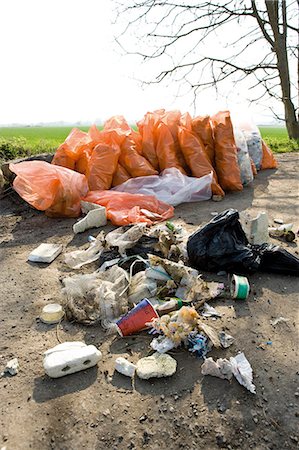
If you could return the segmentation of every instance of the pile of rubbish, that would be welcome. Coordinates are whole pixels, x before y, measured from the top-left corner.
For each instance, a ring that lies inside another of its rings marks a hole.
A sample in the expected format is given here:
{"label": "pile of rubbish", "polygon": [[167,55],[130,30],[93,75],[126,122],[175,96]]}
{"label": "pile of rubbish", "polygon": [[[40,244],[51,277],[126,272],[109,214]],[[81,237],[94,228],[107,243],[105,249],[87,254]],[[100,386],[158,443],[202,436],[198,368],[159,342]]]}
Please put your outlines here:
{"label": "pile of rubbish", "polygon": [[[299,276],[299,259],[279,247],[268,243],[270,229],[265,211],[253,218],[246,214],[240,218],[238,211],[230,209],[219,214],[190,236],[182,227],[169,222],[152,226],[143,223],[117,228],[107,233],[101,231],[97,237],[90,237],[87,249],[64,253],[64,263],[74,271],[93,262],[99,267],[91,273],[77,273],[62,279],[62,289],[63,299],[61,304],[47,304],[42,311],[39,319],[48,324],[59,323],[64,319],[84,324],[97,324],[105,329],[108,334],[116,334],[121,339],[127,336],[145,331],[153,338],[150,344],[151,355],[142,358],[135,364],[121,356],[115,360],[115,370],[121,374],[133,378],[147,379],[173,376],[177,369],[177,360],[167,353],[183,349],[204,360],[201,373],[229,380],[235,377],[239,383],[255,394],[256,389],[253,383],[253,369],[243,352],[227,358],[220,358],[215,361],[208,354],[213,348],[226,350],[235,344],[235,338],[214,326],[212,322],[222,315],[210,303],[215,299],[232,299],[246,301],[250,292],[250,283],[245,274],[259,270]],[[53,378],[60,377],[95,366],[103,356],[95,346],[79,342],[65,342],[45,352],[43,365],[47,375]],[[61,245],[42,244],[27,257],[29,261],[51,263],[63,250]],[[226,282],[205,281],[199,270],[219,271],[228,277]],[[280,316],[272,325],[288,320]],[[9,371],[15,361],[10,361]]]}
{"label": "pile of rubbish", "polygon": [[123,116],[114,116],[106,121],[101,131],[93,124],[87,133],[75,128],[57,150],[51,164],[41,161],[26,161],[16,164],[10,164],[10,171],[17,175],[12,185],[21,197],[38,210],[45,211],[49,217],[78,217],[84,210],[81,201],[95,204],[106,208],[107,219],[117,226],[143,222],[150,224],[166,220],[173,216],[173,207],[181,203],[207,200],[211,198],[217,201],[222,199],[227,191],[240,191],[252,181],[258,170],[278,167],[273,154],[262,139],[257,127],[248,123],[236,125],[232,123],[229,111],[219,112],[213,116],[200,116],[192,118],[189,113],[182,114],[177,110],[171,111],[160,110],[146,113],[143,119],[137,122],[138,132],[131,128]]}

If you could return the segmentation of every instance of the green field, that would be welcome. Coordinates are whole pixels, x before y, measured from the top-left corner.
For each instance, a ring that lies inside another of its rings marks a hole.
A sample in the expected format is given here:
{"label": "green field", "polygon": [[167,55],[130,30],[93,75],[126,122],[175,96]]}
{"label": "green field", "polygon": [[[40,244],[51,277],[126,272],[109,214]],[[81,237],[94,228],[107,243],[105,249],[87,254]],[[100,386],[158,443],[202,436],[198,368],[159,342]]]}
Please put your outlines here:
{"label": "green field", "polygon": [[[29,127],[6,127],[0,128],[0,159],[5,160],[35,154],[49,152],[54,152],[59,145],[63,142],[73,127]],[[286,129],[282,127],[259,127],[263,138],[275,153],[298,151],[298,143],[289,140]],[[87,131],[89,127],[80,127],[83,131]]]}

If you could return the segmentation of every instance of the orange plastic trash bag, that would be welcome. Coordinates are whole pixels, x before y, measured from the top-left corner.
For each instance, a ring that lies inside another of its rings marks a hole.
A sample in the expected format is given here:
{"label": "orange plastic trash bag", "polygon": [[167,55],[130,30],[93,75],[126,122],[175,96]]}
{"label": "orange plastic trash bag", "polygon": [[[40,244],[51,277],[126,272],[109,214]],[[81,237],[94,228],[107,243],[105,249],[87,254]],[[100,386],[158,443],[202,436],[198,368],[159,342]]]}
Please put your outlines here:
{"label": "orange plastic trash bag", "polygon": [[251,167],[254,178],[257,174],[257,170],[255,165],[251,157],[250,159]]}
{"label": "orange plastic trash bag", "polygon": [[41,161],[27,161],[14,164],[10,164],[9,169],[17,175],[12,185],[16,191],[25,201],[38,210],[45,211],[48,216],[53,217],[77,217],[81,214],[80,203],[81,198],[85,196],[88,191],[88,184],[85,176],[74,171],[66,168],[54,165]]}
{"label": "orange plastic trash bag", "polygon": [[[174,146],[177,159],[181,167],[186,171],[188,171],[188,166],[186,162],[182,150],[181,152],[178,136],[178,129],[182,115],[180,111],[178,110],[171,110],[173,111],[168,111],[161,117],[161,121],[166,124],[172,135],[174,142]],[[189,114],[190,118],[192,117]]]}
{"label": "orange plastic trash bag", "polygon": [[85,175],[87,174],[88,170],[89,162],[91,157],[92,151],[92,149],[88,148],[87,148],[83,150],[81,155],[77,161],[76,161],[74,170]]}
{"label": "orange plastic trash bag", "polygon": [[215,163],[215,149],[214,144],[213,129],[211,123],[210,116],[206,115],[207,116],[198,116],[192,120],[192,129],[198,137],[200,137],[204,145],[206,153],[213,167]]}
{"label": "orange plastic trash bag", "polygon": [[180,146],[186,161],[191,170],[192,175],[199,178],[212,172],[213,172],[213,179],[211,187],[214,195],[218,195],[223,196],[225,195],[218,182],[216,173],[207,156],[204,149],[204,145],[200,138],[196,136],[193,132],[182,126],[178,127],[178,137]]}
{"label": "orange plastic trash bag", "polygon": [[156,151],[156,143],[155,128],[160,119],[161,115],[165,112],[163,110],[155,112],[150,112],[146,113],[143,119],[137,123],[138,128],[142,139],[142,154],[150,163],[155,170],[159,170],[159,163]]}
{"label": "orange plastic trash bag", "polygon": [[90,158],[87,173],[87,177],[88,183],[90,190],[103,190],[110,189],[112,182],[114,174],[117,168],[120,152],[120,147],[116,144],[110,144],[99,143],[94,149]]}
{"label": "orange plastic trash bag", "polygon": [[179,161],[177,156],[176,151],[174,140],[172,135],[168,127],[165,123],[161,122],[156,127],[157,144],[156,149],[156,153],[158,158],[160,171],[162,171],[167,168],[175,167],[180,170],[183,174],[187,174],[186,173]]}
{"label": "orange plastic trash bag", "polygon": [[212,117],[214,129],[215,143],[215,165],[220,185],[224,191],[239,191],[243,189],[237,155],[237,149],[235,144],[232,124],[229,111],[221,111]]}
{"label": "orange plastic trash bag", "polygon": [[75,160],[69,156],[68,156],[66,152],[67,144],[63,143],[58,148],[55,153],[51,163],[60,166],[74,170],[75,168]]}
{"label": "orange plastic trash bag", "polygon": [[117,168],[113,176],[112,185],[112,187],[118,186],[126,181],[131,178],[131,177],[124,167],[123,168],[118,162]]}
{"label": "orange plastic trash bag", "polygon": [[60,165],[65,167],[66,163],[68,168],[73,168],[75,167],[70,167],[71,165],[70,161],[73,159],[74,163],[81,157],[82,153],[85,149],[91,149],[92,141],[88,133],[86,133],[76,128],[73,128],[63,144],[59,147],[52,161],[53,164]]}
{"label": "orange plastic trash bag", "polygon": [[276,160],[271,150],[264,141],[263,139],[262,142],[262,154],[263,152],[261,164],[261,169],[273,169],[277,168],[278,165]]}
{"label": "orange plastic trash bag", "polygon": [[156,197],[139,194],[134,194],[112,191],[94,191],[88,193],[84,200],[90,202],[105,206],[107,214],[107,218],[115,225],[118,226],[127,225],[135,223],[142,223],[152,224],[169,219],[174,215],[174,208],[166,203],[159,201]]}
{"label": "orange plastic trash bag", "polygon": [[132,177],[136,177],[154,175],[159,174],[151,165],[148,160],[138,153],[135,141],[130,134],[129,136],[126,136],[121,146],[121,151],[119,159],[120,163]]}

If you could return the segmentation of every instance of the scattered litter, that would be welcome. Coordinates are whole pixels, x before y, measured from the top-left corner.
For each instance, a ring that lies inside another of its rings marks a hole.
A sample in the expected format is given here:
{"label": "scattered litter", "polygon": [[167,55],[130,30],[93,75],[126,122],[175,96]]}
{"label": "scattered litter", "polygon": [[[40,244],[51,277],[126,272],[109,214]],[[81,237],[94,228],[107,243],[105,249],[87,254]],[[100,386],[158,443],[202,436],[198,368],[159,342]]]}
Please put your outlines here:
{"label": "scattered litter", "polygon": [[158,338],[154,338],[152,342],[150,344],[151,348],[157,352],[161,353],[165,353],[175,348],[176,346],[172,339],[171,339],[167,337],[159,336]]}
{"label": "scattered litter", "polygon": [[236,339],[232,336],[228,334],[227,334],[223,331],[219,333],[219,337],[221,345],[223,348],[227,348],[231,346],[235,340]]}
{"label": "scattered litter", "polygon": [[59,304],[53,303],[54,304],[49,304],[43,307],[42,312],[40,316],[41,321],[47,324],[55,324],[60,322],[64,315],[63,307]]}
{"label": "scattered litter", "polygon": [[209,342],[208,338],[204,335],[199,333],[193,332],[191,332],[188,337],[188,347],[189,351],[194,353],[199,357],[205,357],[206,354],[211,350],[212,346]]}
{"label": "scattered litter", "polygon": [[9,360],[6,365],[3,372],[1,373],[1,377],[5,375],[7,373],[13,376],[17,375],[19,371],[19,366],[18,359],[16,358],[12,358],[14,359]]}
{"label": "scattered litter", "polygon": [[57,378],[83,370],[90,368],[96,365],[102,356],[101,352],[93,345],[87,345],[82,342],[66,342],[56,346],[51,349],[47,350],[44,354],[43,366],[47,375],[52,378]]}
{"label": "scattered litter", "polygon": [[178,310],[183,306],[187,306],[185,301],[184,303],[180,298],[174,298],[170,300],[162,303],[156,307],[156,310],[160,317],[161,316],[165,314],[169,314],[171,312]]}
{"label": "scattered litter", "polygon": [[285,318],[281,316],[279,317],[275,318],[277,319],[270,320],[270,324],[273,326],[275,326],[280,323],[284,323],[289,321],[289,319],[287,318]]}
{"label": "scattered litter", "polygon": [[147,328],[147,323],[151,322],[151,320],[158,317],[158,314],[149,300],[145,298],[139,304],[129,311],[126,315],[122,317],[116,322],[117,330],[121,336],[125,336],[130,335]]}
{"label": "scattered litter", "polygon": [[294,232],[292,231],[293,223],[287,223],[289,224],[284,224],[278,227],[269,227],[268,232],[269,230],[269,235],[272,237],[284,237],[287,242],[291,242],[295,240],[296,237]]}
{"label": "scattered litter", "polygon": [[240,213],[240,221],[249,243],[256,245],[265,243],[269,242],[269,237],[268,228],[269,224],[267,212],[260,212],[256,217],[252,217],[248,212],[245,211]]}
{"label": "scattered litter", "polygon": [[143,298],[150,298],[155,296],[157,292],[157,282],[153,279],[147,278],[145,270],[141,272],[139,272],[132,277],[130,282],[128,294],[128,301],[132,304],[140,302]]}
{"label": "scattered litter", "polygon": [[136,369],[137,366],[122,357],[118,357],[115,361],[115,370],[123,375],[133,378],[135,373]]}
{"label": "scattered litter", "polygon": [[218,312],[215,308],[206,303],[204,303],[203,307],[203,311],[201,313],[202,316],[207,317],[222,317],[222,314]]}
{"label": "scattered litter", "polygon": [[64,247],[60,244],[41,243],[36,249],[35,249],[30,253],[28,257],[28,261],[33,262],[47,263],[51,263],[62,251]]}
{"label": "scattered litter", "polygon": [[250,286],[248,280],[245,276],[240,276],[233,274],[231,278],[230,287],[230,291],[232,298],[239,299],[247,299],[249,294],[250,288]]}
{"label": "scattered litter", "polygon": [[280,218],[275,218],[274,221],[274,223],[281,224],[281,225],[284,224],[284,220]]}
{"label": "scattered litter", "polygon": [[101,272],[97,271],[90,274],[80,275],[64,278],[62,282],[64,286],[62,290],[63,296],[63,304],[67,317],[78,322],[89,324],[91,323],[100,322],[103,327],[112,330],[115,320],[127,312],[128,308],[127,292],[128,282],[128,273],[118,266],[113,266],[105,272]]}
{"label": "scattered litter", "polygon": [[105,238],[106,242],[109,247],[118,247],[119,252],[121,256],[126,256],[126,250],[134,246],[142,236],[144,232],[145,228],[145,224],[138,224],[131,227],[120,227],[108,233]]}
{"label": "scattered litter", "polygon": [[[102,206],[96,205],[98,207],[88,211],[87,215],[73,225],[73,231],[75,234],[84,232],[84,231],[89,229],[91,228],[105,226],[107,223],[106,213],[106,209]],[[86,203],[88,202],[84,202],[82,203]]]}
{"label": "scattered litter", "polygon": [[90,241],[89,247],[85,250],[78,250],[71,252],[65,254],[65,262],[69,267],[73,269],[77,269],[85,265],[95,261],[99,258],[104,249],[104,238],[105,240],[104,232],[101,232],[95,240]]}
{"label": "scattered litter", "polygon": [[201,367],[201,373],[204,375],[209,375],[217,377],[222,379],[226,379],[230,380],[231,379],[233,374],[231,362],[226,359],[224,359],[220,358],[215,361],[210,356],[208,359],[207,357]]}
{"label": "scattered litter", "polygon": [[151,356],[142,358],[137,362],[137,367],[136,372],[139,378],[144,379],[156,378],[167,377],[171,376],[176,372],[177,364],[176,360],[167,354],[161,354],[157,352]]}
{"label": "scattered litter", "polygon": [[229,380],[233,377],[231,376],[234,375],[239,383],[248,389],[251,393],[255,393],[256,388],[252,382],[253,378],[253,374],[252,369],[243,352],[233,357],[231,357],[229,361],[226,359],[219,359],[215,361],[211,358],[207,358],[203,364],[201,370],[203,375],[210,375]]}

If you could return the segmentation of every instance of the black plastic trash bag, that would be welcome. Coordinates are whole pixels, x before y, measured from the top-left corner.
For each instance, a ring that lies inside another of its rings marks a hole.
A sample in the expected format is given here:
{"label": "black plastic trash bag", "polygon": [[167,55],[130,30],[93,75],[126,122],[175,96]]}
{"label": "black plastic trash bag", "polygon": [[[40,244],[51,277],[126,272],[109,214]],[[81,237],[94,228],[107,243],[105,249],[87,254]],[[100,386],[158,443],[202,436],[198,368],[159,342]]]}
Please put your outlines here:
{"label": "black plastic trash bag", "polygon": [[241,274],[244,273],[252,273],[258,270],[295,275],[299,276],[299,259],[277,246],[267,244],[257,245],[250,245],[239,221],[239,214],[237,210],[232,209],[228,209],[215,217],[207,224],[201,228],[189,237],[187,245],[187,250],[190,264],[197,269],[211,271],[215,271],[224,270],[231,273]]}

